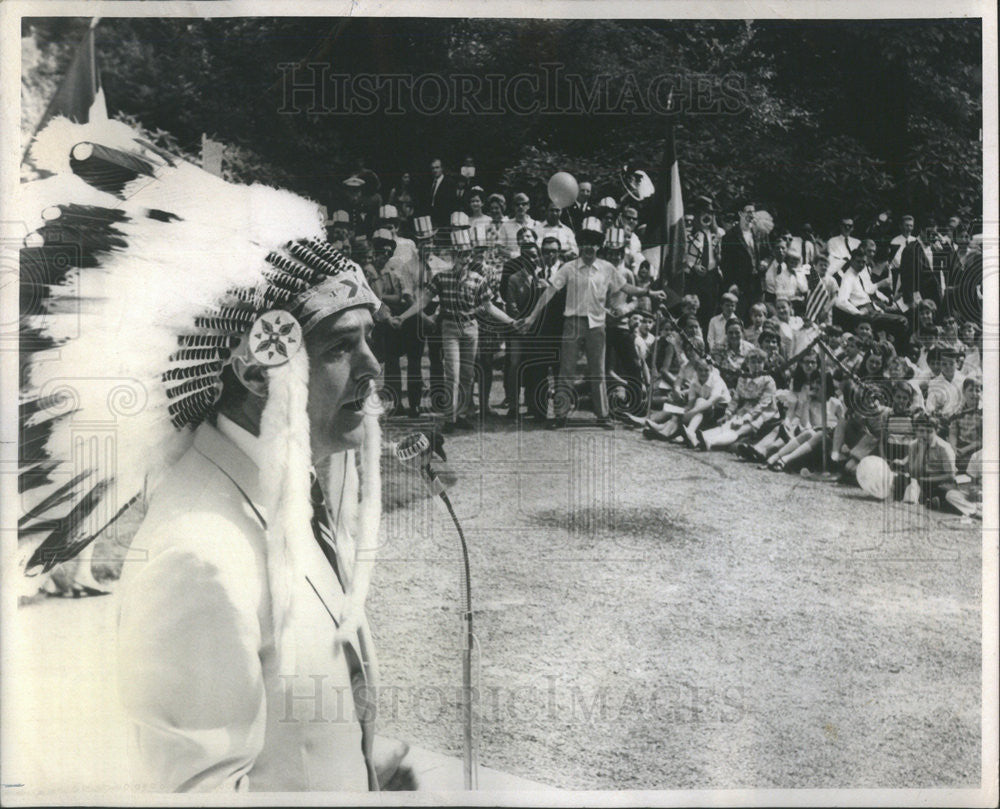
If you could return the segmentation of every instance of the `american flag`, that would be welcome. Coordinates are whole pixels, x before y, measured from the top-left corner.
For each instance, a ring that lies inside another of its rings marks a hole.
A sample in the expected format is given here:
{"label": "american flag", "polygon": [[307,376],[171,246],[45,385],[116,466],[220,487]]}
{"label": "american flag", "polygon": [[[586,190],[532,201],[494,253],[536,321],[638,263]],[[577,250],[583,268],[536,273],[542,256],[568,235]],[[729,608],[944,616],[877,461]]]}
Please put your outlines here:
{"label": "american flag", "polygon": [[805,319],[813,323],[819,323],[833,299],[833,293],[829,286],[836,284],[829,279],[818,278],[814,286],[807,297],[805,309]]}

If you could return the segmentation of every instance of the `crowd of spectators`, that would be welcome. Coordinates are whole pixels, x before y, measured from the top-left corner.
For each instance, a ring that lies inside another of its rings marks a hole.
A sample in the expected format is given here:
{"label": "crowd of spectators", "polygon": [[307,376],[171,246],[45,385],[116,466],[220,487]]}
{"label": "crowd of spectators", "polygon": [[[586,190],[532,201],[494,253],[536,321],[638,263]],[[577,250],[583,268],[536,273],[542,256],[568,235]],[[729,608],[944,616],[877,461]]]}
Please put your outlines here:
{"label": "crowd of spectators", "polygon": [[[644,255],[644,204],[630,195],[595,194],[591,183],[581,182],[577,202],[565,209],[518,192],[508,197],[476,185],[474,160],[468,156],[454,179],[435,158],[421,181],[404,173],[384,201],[375,172],[360,170],[344,180],[342,201],[327,221],[329,239],[362,265],[385,304],[376,328],[377,350],[385,366],[385,402],[390,414],[416,416],[430,411],[444,417],[445,431],[485,428],[505,410],[504,417],[562,428],[573,411],[588,406],[600,427],[633,426],[648,438],[707,452],[726,449],[767,469],[811,475],[822,472],[852,484],[864,458],[883,458],[896,496],[976,516],[982,440],[982,238],[956,215],[940,226],[931,216],[881,214],[871,225],[856,230],[853,216],[843,216],[825,242],[807,222],[791,231],[748,200],[731,212],[719,212],[709,197],[697,197],[686,220],[686,251],[682,263],[659,270],[655,249]],[[424,384],[423,358],[426,349],[431,386]],[[502,380],[503,396],[492,391],[495,376]]]}

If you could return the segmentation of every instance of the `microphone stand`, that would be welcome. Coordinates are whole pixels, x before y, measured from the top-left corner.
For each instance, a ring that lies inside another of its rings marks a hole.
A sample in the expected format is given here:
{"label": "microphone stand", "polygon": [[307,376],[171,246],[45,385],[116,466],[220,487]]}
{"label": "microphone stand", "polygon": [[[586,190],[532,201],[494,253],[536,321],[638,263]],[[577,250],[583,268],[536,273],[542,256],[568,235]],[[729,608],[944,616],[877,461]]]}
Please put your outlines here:
{"label": "microphone stand", "polygon": [[463,677],[462,698],[464,785],[466,790],[478,790],[478,759],[473,736],[473,726],[474,716],[472,700],[472,652],[475,642],[472,606],[470,565],[467,542],[450,500],[444,487],[431,468],[429,462],[421,465],[421,473],[433,493],[438,495],[444,503],[459,535],[463,562],[463,583],[464,607],[463,618],[464,630],[462,673]]}

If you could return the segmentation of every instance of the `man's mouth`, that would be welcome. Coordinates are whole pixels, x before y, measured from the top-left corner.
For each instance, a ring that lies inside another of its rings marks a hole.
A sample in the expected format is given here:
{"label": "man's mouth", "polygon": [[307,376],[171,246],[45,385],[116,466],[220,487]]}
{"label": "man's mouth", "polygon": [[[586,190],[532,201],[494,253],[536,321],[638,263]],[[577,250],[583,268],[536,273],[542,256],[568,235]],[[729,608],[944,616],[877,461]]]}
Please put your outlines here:
{"label": "man's mouth", "polygon": [[366,396],[360,396],[355,399],[349,401],[342,405],[341,409],[356,413],[360,413],[366,400]]}

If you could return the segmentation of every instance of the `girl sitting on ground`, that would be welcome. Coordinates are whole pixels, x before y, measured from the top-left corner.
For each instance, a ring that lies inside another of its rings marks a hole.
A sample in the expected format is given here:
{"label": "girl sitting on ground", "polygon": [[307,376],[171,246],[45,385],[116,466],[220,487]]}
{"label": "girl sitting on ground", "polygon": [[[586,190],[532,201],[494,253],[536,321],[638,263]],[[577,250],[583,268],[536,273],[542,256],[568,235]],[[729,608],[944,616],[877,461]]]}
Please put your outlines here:
{"label": "girl sitting on ground", "polygon": [[695,438],[700,449],[707,450],[729,447],[761,428],[764,422],[777,416],[777,410],[775,400],[776,388],[773,378],[763,371],[764,354],[759,348],[753,347],[745,353],[744,368],[732,392],[732,399],[726,411],[722,424],[706,431],[695,430]]}
{"label": "girl sitting on ground", "polygon": [[751,436],[736,446],[736,455],[745,460],[755,460],[763,463],[775,452],[794,436],[801,426],[803,411],[808,408],[808,380],[818,373],[819,362],[816,353],[808,352],[802,356],[796,366],[788,389],[779,389],[776,394],[776,404],[783,415],[776,423],[764,424],[761,429],[763,435]]}
{"label": "girl sitting on ground", "polygon": [[680,331],[673,330],[671,320],[666,318],[667,330],[661,341],[658,375],[653,387],[653,406],[658,407],[667,401],[679,404],[683,399],[675,402],[680,372],[689,359],[691,353],[704,353],[704,343],[699,322],[692,316],[680,319],[679,325]]}
{"label": "girl sitting on ground", "polygon": [[777,389],[788,389],[791,383],[791,373],[785,364],[785,359],[781,352],[780,335],[776,322],[768,320],[764,325],[757,341],[759,347],[765,353],[764,370],[773,376]]}
{"label": "girl sitting on ground", "polygon": [[743,328],[738,318],[733,317],[726,324],[725,335],[726,343],[714,352],[713,360],[727,386],[732,389],[736,384],[745,358],[750,351],[756,348],[744,338]]}
{"label": "girl sitting on ground", "polygon": [[881,353],[875,348],[865,356],[860,369],[865,376],[846,380],[842,389],[842,399],[847,414],[839,422],[834,432],[831,459],[835,464],[843,461],[842,482],[854,481],[857,464],[863,459],[877,450],[882,418],[892,399],[890,383],[884,377],[884,365]]}
{"label": "girl sitting on ground", "polygon": [[[784,445],[773,452],[767,460],[768,467],[775,471],[792,470],[802,467],[805,472],[815,457],[821,453],[824,442],[829,445],[834,429],[845,413],[843,403],[836,394],[836,387],[829,378],[824,380],[823,375],[817,370],[810,375],[804,387],[806,394],[804,406],[799,416],[800,426]],[[826,423],[824,428],[824,410]]]}

